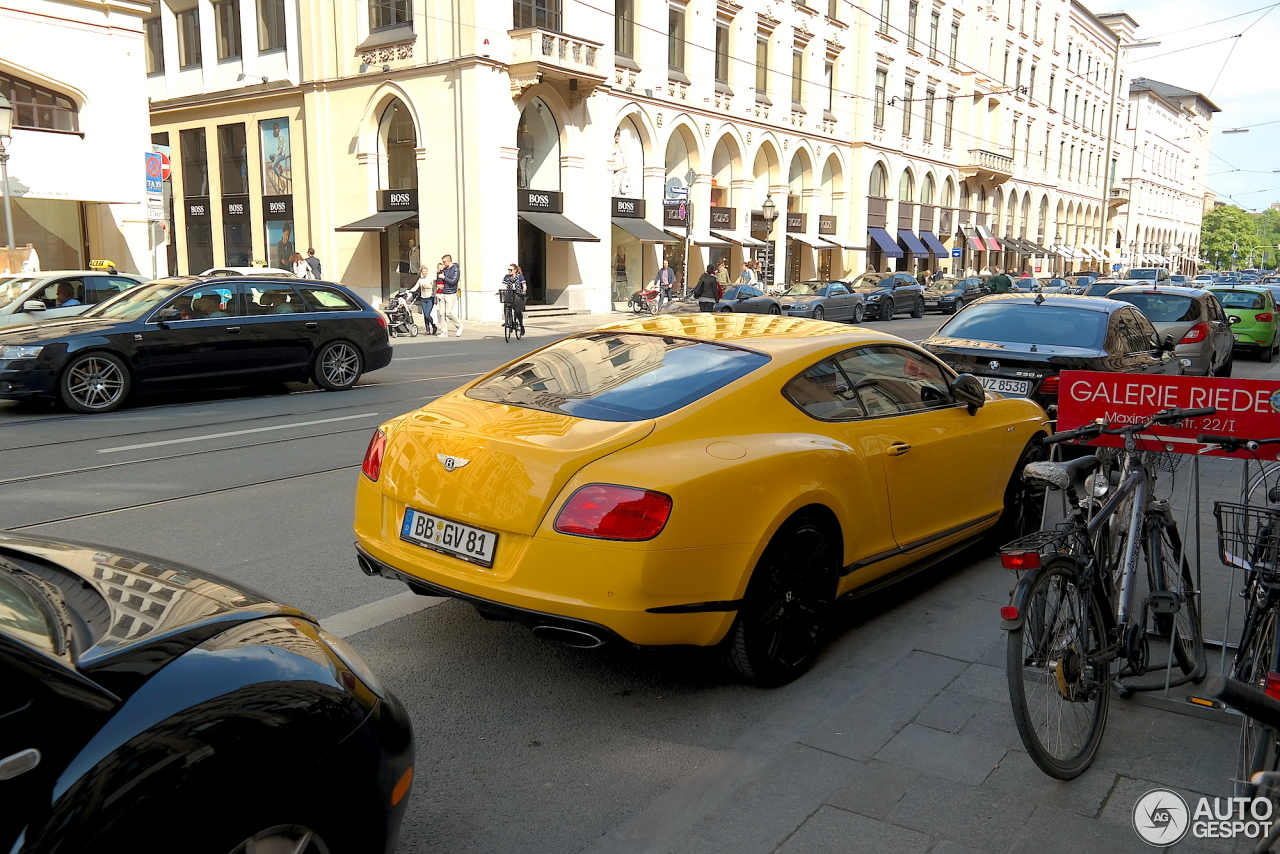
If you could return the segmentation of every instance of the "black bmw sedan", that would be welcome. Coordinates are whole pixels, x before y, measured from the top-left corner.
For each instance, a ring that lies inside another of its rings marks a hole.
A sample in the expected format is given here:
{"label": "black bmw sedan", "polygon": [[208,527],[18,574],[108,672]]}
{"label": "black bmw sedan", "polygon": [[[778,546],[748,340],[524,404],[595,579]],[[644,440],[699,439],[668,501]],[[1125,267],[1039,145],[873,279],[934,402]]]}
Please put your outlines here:
{"label": "black bmw sedan", "polygon": [[1161,341],[1150,321],[1132,306],[1115,300],[1070,295],[1004,294],[985,297],[960,311],[921,345],[959,372],[973,374],[989,392],[1032,398],[1048,410],[1057,405],[1060,371],[1081,370],[1153,374],[1182,374],[1182,364],[1173,354],[1174,343]]}
{"label": "black bmw sedan", "polygon": [[309,854],[394,851],[413,776],[414,740],[408,713],[353,649],[303,613],[211,573],[139,554],[63,541],[0,532],[0,805],[0,850],[37,854],[175,849],[198,854],[287,851]]}
{"label": "black bmw sedan", "polygon": [[945,277],[930,284],[924,293],[926,311],[937,311],[947,314],[954,314],[962,308],[990,292],[983,283],[982,278],[974,277],[959,279]]}
{"label": "black bmw sedan", "polygon": [[119,408],[134,391],[154,391],[203,385],[232,385],[264,381],[311,381],[328,391],[352,388],[363,373],[385,367],[392,358],[385,317],[340,284],[255,276],[242,278],[173,277],[134,287],[76,317],[0,331],[0,399],[54,397],[76,412],[101,413]]}

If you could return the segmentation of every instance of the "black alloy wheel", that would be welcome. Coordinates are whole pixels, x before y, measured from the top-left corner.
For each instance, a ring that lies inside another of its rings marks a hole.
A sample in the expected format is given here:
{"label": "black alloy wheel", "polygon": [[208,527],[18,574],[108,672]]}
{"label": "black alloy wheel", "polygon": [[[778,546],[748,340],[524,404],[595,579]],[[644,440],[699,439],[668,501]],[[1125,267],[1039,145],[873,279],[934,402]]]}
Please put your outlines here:
{"label": "black alloy wheel", "polygon": [[889,321],[894,320],[894,305],[892,300],[882,300],[880,306],[879,319]]}
{"label": "black alloy wheel", "polygon": [[317,386],[330,391],[339,391],[348,389],[355,385],[362,373],[362,359],[359,349],[352,343],[342,340],[327,343],[316,356],[311,377]]}
{"label": "black alloy wheel", "polygon": [[923,300],[922,299],[917,302],[916,307],[911,312],[911,317],[918,319],[923,317],[925,312]]}
{"label": "black alloy wheel", "polygon": [[825,311],[823,306],[819,305],[814,308],[812,318],[813,320],[821,321],[825,319]]}
{"label": "black alloy wheel", "polygon": [[229,854],[329,854],[330,850],[321,837],[313,830],[307,827],[296,825],[279,825],[267,828],[252,835],[235,847]]}
{"label": "black alloy wheel", "polygon": [[956,300],[950,304],[947,313],[952,315],[956,314],[960,307],[960,301]]}
{"label": "black alloy wheel", "polygon": [[62,402],[71,410],[81,413],[107,413],[119,408],[127,398],[131,389],[131,376],[123,361],[115,355],[103,352],[92,352],[73,358],[64,370],[59,380],[59,392]]}
{"label": "black alloy wheel", "polygon": [[732,313],[734,308],[726,306],[722,308],[721,307],[720,312],[725,313]]}
{"label": "black alloy wheel", "polygon": [[861,303],[856,303],[853,310],[852,323],[856,325],[863,322],[865,315],[865,306]]}
{"label": "black alloy wheel", "polygon": [[781,314],[781,310],[779,306],[775,304],[769,307],[768,314],[776,316]]}
{"label": "black alloy wheel", "polygon": [[841,559],[836,540],[829,535],[827,525],[814,515],[802,514],[786,522],[770,541],[753,573],[737,617],[726,638],[727,660],[732,669],[745,679],[761,686],[778,686],[794,680],[809,667],[817,651],[835,599]]}

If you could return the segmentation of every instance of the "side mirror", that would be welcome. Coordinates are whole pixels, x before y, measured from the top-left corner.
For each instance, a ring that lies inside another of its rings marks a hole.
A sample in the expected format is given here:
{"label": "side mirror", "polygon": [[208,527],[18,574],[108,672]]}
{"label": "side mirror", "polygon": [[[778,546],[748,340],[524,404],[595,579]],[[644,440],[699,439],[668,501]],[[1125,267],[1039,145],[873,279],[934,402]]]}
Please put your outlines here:
{"label": "side mirror", "polygon": [[46,310],[46,306],[43,301],[36,299],[38,300],[28,300],[23,303],[22,311],[26,312],[41,312]]}
{"label": "side mirror", "polygon": [[737,295],[737,300],[741,301],[749,298],[753,295],[740,291],[739,291]]}
{"label": "side mirror", "polygon": [[977,409],[985,405],[986,393],[979,380],[971,374],[965,373],[958,376],[951,382],[950,389],[953,396],[961,402],[967,404],[971,415],[976,414]]}
{"label": "side mirror", "polygon": [[1239,316],[1232,315],[1228,317],[1229,325],[1235,325],[1243,321]]}
{"label": "side mirror", "polygon": [[1163,353],[1176,351],[1176,343],[1171,335],[1167,335],[1161,343],[1160,346],[1160,351]]}
{"label": "side mirror", "polygon": [[176,308],[162,308],[154,315],[152,319],[161,324],[171,321],[179,319],[180,314]]}

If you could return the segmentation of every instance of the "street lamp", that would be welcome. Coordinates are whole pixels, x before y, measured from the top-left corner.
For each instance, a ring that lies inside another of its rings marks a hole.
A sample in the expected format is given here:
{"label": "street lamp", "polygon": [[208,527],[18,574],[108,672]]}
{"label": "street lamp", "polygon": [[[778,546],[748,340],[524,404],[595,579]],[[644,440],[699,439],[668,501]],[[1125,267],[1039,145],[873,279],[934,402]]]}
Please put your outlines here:
{"label": "street lamp", "polygon": [[7,168],[8,155],[6,149],[11,136],[14,107],[4,95],[0,94],[0,196],[3,200],[6,228],[7,246],[11,249],[15,248],[10,198],[9,199]]}
{"label": "street lamp", "polygon": [[[777,206],[772,200],[771,195],[767,195],[765,202],[762,205],[762,212],[766,225],[766,231],[767,239],[772,239],[772,234],[773,224],[778,215]],[[763,269],[762,272],[762,285],[763,283]]]}

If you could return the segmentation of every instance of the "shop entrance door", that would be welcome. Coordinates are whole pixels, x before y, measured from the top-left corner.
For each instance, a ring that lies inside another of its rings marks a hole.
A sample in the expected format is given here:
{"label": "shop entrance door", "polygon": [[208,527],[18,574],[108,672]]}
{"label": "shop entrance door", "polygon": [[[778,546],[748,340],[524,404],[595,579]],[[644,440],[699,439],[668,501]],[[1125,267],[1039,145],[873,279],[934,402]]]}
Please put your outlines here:
{"label": "shop entrance door", "polygon": [[523,219],[518,219],[518,262],[525,276],[527,285],[527,303],[541,305],[546,304],[546,234]]}

